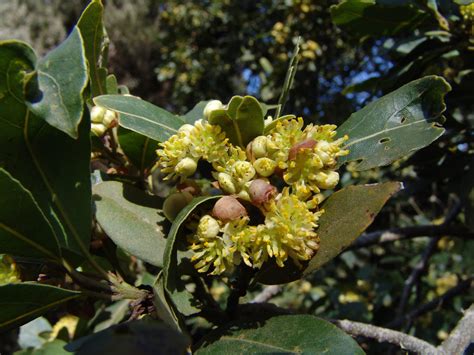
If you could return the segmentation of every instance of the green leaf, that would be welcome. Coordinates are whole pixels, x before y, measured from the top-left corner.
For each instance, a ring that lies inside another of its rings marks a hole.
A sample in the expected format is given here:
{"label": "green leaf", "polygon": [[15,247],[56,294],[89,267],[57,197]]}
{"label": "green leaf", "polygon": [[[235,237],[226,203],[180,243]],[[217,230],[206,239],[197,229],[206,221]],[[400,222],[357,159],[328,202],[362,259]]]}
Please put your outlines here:
{"label": "green leaf", "polygon": [[101,106],[119,113],[119,122],[121,126],[160,142],[167,140],[172,135],[176,134],[178,130],[184,123],[179,117],[165,110],[137,97],[132,96],[110,95],[105,95],[94,98],[94,104]]}
{"label": "green leaf", "polygon": [[165,290],[163,278],[163,273],[161,270],[153,286],[154,295],[153,302],[155,306],[156,311],[157,315],[161,320],[174,329],[179,330],[186,327],[182,326],[182,322],[179,316],[175,311],[173,305],[169,300],[169,296]]}
{"label": "green leaf", "polygon": [[66,346],[67,351],[73,352],[77,355],[93,355],[112,354],[116,355],[145,354],[185,354],[190,342],[188,338],[182,334],[160,322],[154,321],[133,321],[114,326],[102,331],[80,339]]}
{"label": "green leaf", "polygon": [[82,39],[78,30],[74,29],[65,41],[39,61],[36,66],[36,75],[32,78],[41,93],[41,100],[28,103],[31,112],[40,117],[53,126],[66,133],[73,138],[78,138],[78,127],[82,117],[84,104],[82,94],[87,84],[88,79],[86,58],[83,49]]}
{"label": "green leaf", "polygon": [[287,120],[295,119],[297,117],[294,115],[286,115],[282,116],[278,117],[280,118],[275,119],[267,125],[265,126],[263,134],[266,135],[270,134],[270,133],[277,125],[280,122]]}
{"label": "green leaf", "polygon": [[21,325],[43,314],[49,310],[59,305],[71,300],[79,297],[82,293],[52,286],[32,283],[21,283],[19,284],[12,284],[0,286],[0,319],[0,331],[4,331]]}
{"label": "green leaf", "polygon": [[14,353],[14,355],[70,355],[70,353],[64,349],[66,342],[62,340],[56,339],[55,340],[46,342],[39,348],[31,348],[19,351]]}
{"label": "green leaf", "polygon": [[176,244],[178,233],[182,225],[194,210],[199,206],[204,203],[220,198],[222,196],[206,196],[204,197],[199,197],[192,200],[177,216],[174,221],[168,234],[164,256],[163,274],[163,278],[165,289],[171,295],[177,291],[178,275],[177,271],[178,265]]}
{"label": "green leaf", "polygon": [[442,113],[446,107],[443,99],[446,93],[450,91],[451,87],[443,78],[436,76],[428,76],[421,79],[408,83],[397,90],[371,103],[358,112],[352,114],[338,129],[338,137],[348,135],[349,139],[346,143],[345,148],[350,150],[350,155],[339,158],[339,164],[356,161],[355,170],[365,170],[388,164],[428,145],[442,135],[444,131],[439,122],[444,120]]}
{"label": "green leaf", "polygon": [[60,250],[57,238],[50,224],[29,191],[23,187],[19,181],[15,179],[7,172],[0,167],[0,253],[5,253],[16,256],[39,258],[56,259],[61,256]]}
{"label": "green leaf", "polygon": [[304,271],[304,276],[318,269],[323,265],[334,258],[360,236],[365,229],[372,223],[375,217],[390,197],[402,188],[401,183],[395,182],[387,182],[387,183],[367,185],[351,186],[342,189],[331,195],[323,205],[324,212],[319,221],[318,234],[320,238],[320,247],[317,253],[311,260],[308,266]]}
{"label": "green leaf", "polygon": [[64,133],[47,124],[44,120],[36,116],[27,108],[23,94],[23,87],[26,76],[34,70],[34,53],[28,46],[20,42],[12,41],[0,42],[0,166],[21,182],[24,187],[32,193],[40,208],[52,226],[61,246],[76,252],[86,251],[90,239],[91,217],[90,162],[90,124],[88,119],[83,119],[79,127],[79,139],[74,140]]}
{"label": "green leaf", "polygon": [[193,125],[197,120],[205,118],[204,117],[203,113],[205,107],[209,101],[200,101],[199,103],[194,106],[192,110],[181,116],[180,117],[184,123],[187,123]]}
{"label": "green leaf", "polygon": [[131,254],[151,264],[161,267],[163,263],[163,254],[166,243],[161,224],[165,219],[161,212],[162,199],[150,195],[130,185],[114,181],[109,181],[93,186],[93,199],[95,206],[97,220],[106,233],[117,245]]}
{"label": "green leaf", "polygon": [[374,0],[342,0],[338,5],[333,5],[330,9],[333,22],[337,25],[353,35],[360,36],[375,36],[394,35],[404,31],[410,31],[420,24],[428,17],[426,13],[422,11],[410,0],[394,1],[386,1],[382,2]]}
{"label": "green leaf", "polygon": [[254,97],[248,96],[243,97],[239,96],[234,96],[230,101],[226,109],[212,111],[209,118],[209,123],[221,126],[232,144],[244,147],[254,138],[262,134],[264,129],[264,118],[262,106],[260,104]]}
{"label": "green leaf", "polygon": [[91,87],[91,92],[93,97],[107,93],[105,77],[100,71],[101,64],[100,57],[103,52],[103,44],[105,37],[105,33],[103,19],[104,8],[102,4],[101,0],[92,0],[82,14],[77,24],[84,41],[84,48],[86,57],[89,64],[89,72]]}
{"label": "green leaf", "polygon": [[354,339],[332,324],[319,318],[308,315],[283,315],[260,321],[235,323],[223,328],[219,328],[206,337],[202,346],[194,353],[199,355],[210,354],[268,354],[325,354],[344,355],[365,354]]}
{"label": "green leaf", "polygon": [[320,246],[318,251],[303,271],[290,261],[283,268],[279,267],[273,262],[264,264],[256,276],[257,281],[264,284],[285,284],[296,280],[318,269],[323,265],[334,258],[351,244],[373,221],[377,214],[389,198],[401,188],[401,184],[397,182],[390,182],[381,184],[350,186],[342,189],[331,195],[322,206],[325,212],[320,218],[317,232],[320,239]]}
{"label": "green leaf", "polygon": [[118,132],[118,138],[120,146],[125,154],[135,166],[142,172],[143,172],[153,164],[157,157],[156,151],[158,148],[158,142],[145,136],[122,127],[119,127]]}

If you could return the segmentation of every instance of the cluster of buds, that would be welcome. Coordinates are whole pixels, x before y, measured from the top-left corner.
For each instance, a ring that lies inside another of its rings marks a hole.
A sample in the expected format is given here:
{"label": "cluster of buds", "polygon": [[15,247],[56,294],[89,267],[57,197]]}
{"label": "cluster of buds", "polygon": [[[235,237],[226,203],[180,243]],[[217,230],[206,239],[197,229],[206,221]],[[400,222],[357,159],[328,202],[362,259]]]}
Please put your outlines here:
{"label": "cluster of buds", "polygon": [[6,255],[0,255],[0,285],[3,285],[13,283],[17,283],[21,281],[20,276],[15,263],[13,259]]}
{"label": "cluster of buds", "polygon": [[474,3],[473,3],[466,5],[462,5],[459,7],[461,15],[462,15],[464,23],[466,24],[466,28],[469,34],[473,37],[474,37]]}
{"label": "cluster of buds", "polygon": [[[297,265],[312,258],[319,248],[319,239],[316,231],[318,220],[323,211],[319,206],[324,199],[323,190],[333,190],[339,181],[339,175],[336,170],[338,157],[348,154],[342,147],[347,137],[335,139],[336,125],[309,125],[304,128],[302,118],[287,116],[275,122],[265,135],[257,136],[245,148],[231,144],[219,125],[214,125],[203,119],[192,125],[184,125],[177,134],[168,139],[157,152],[161,171],[166,174],[166,179],[190,180],[196,172],[200,160],[208,162],[212,168],[212,185],[226,195],[217,201],[213,209],[201,217],[195,233],[188,237],[190,249],[195,252],[192,258],[198,271],[217,275],[231,271],[242,262],[250,267],[259,268],[267,261],[273,261],[282,268],[289,258]],[[211,101],[205,109],[204,117],[208,116],[212,109],[222,109],[222,102]]]}
{"label": "cluster of buds", "polygon": [[100,106],[93,106],[90,112],[91,118],[91,130],[95,135],[100,137],[104,135],[108,128],[109,129],[118,126],[118,118],[116,112],[112,111]]}

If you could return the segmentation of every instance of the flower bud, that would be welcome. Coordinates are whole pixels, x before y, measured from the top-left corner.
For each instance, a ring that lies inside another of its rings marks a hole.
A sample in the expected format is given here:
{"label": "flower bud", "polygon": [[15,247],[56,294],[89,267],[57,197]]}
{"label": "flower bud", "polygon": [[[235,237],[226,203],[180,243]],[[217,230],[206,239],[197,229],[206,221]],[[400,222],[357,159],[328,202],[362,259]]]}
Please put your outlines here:
{"label": "flower bud", "polygon": [[111,128],[116,126],[118,122],[117,116],[116,112],[110,110],[106,110],[106,111],[103,117],[103,123],[106,127]]}
{"label": "flower bud", "polygon": [[298,153],[303,149],[311,149],[315,147],[317,143],[315,139],[309,138],[293,145],[289,151],[288,158],[288,160],[295,160],[297,156]]}
{"label": "flower bud", "polygon": [[186,124],[182,125],[179,129],[178,132],[183,132],[187,134],[192,133],[190,132],[196,128],[192,125],[188,124]]}
{"label": "flower bud", "polygon": [[225,108],[221,101],[217,100],[210,100],[206,105],[203,112],[205,118],[208,120],[212,111]]}
{"label": "flower bud", "polygon": [[187,157],[183,159],[176,165],[175,170],[175,172],[180,175],[183,176],[187,177],[193,175],[197,168],[197,163],[194,159]]}
{"label": "flower bud", "polygon": [[212,215],[221,221],[225,223],[246,216],[247,212],[244,206],[235,198],[231,196],[224,196],[217,201],[212,211]]}
{"label": "flower bud", "polygon": [[268,177],[274,173],[276,166],[277,168],[277,164],[274,160],[264,157],[256,160],[253,164],[254,167],[256,171],[259,175],[264,177]]}
{"label": "flower bud", "polygon": [[165,200],[163,204],[163,212],[165,216],[169,221],[173,222],[176,217],[179,213],[193,198],[191,194],[187,192],[176,192],[169,195]]}
{"label": "flower bud", "polygon": [[274,186],[262,179],[255,179],[251,184],[249,188],[249,192],[250,196],[252,202],[257,205],[261,205],[268,202],[276,196],[277,190]]}
{"label": "flower bud", "polygon": [[268,138],[265,136],[257,136],[253,141],[249,143],[249,149],[250,157],[249,157],[251,160],[256,159],[267,156],[267,146]]}
{"label": "flower bud", "polygon": [[325,172],[320,172],[316,174],[315,175],[315,179],[317,182],[319,187],[325,189],[332,189],[336,186],[339,181],[339,175],[337,172],[333,171],[329,171]]}
{"label": "flower bud", "polygon": [[95,135],[99,137],[103,136],[107,129],[108,128],[101,123],[92,123],[91,126],[91,130]]}
{"label": "flower bud", "polygon": [[233,165],[232,170],[232,174],[235,179],[241,184],[243,184],[249,181],[254,177],[256,173],[255,169],[251,163],[246,161],[238,161]]}
{"label": "flower bud", "polygon": [[202,238],[210,239],[214,238],[218,235],[220,231],[220,227],[218,221],[209,215],[204,215],[200,220],[197,231],[199,237],[204,237]]}
{"label": "flower bud", "polygon": [[217,179],[218,179],[219,187],[225,192],[230,193],[228,194],[233,194],[236,192],[236,188],[232,178],[229,174],[223,173],[219,173]]}
{"label": "flower bud", "polygon": [[104,116],[107,110],[103,107],[99,106],[93,106],[90,113],[92,123],[102,123],[104,118]]}

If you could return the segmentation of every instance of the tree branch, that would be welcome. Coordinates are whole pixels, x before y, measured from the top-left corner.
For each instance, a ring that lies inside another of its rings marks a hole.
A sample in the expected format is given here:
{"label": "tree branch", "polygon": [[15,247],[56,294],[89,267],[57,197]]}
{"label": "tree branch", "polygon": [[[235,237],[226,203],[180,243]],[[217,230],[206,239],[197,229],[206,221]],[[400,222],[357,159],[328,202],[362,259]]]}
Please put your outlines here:
{"label": "tree branch", "polygon": [[280,285],[271,285],[263,288],[263,290],[253,298],[250,302],[251,303],[265,303],[269,301],[272,297],[276,295],[282,291],[282,286]]}
{"label": "tree branch", "polygon": [[430,258],[436,250],[436,246],[438,242],[441,237],[439,236],[430,240],[428,244],[421,257],[421,260],[416,264],[407,280],[405,281],[404,286],[399,304],[397,311],[397,317],[400,317],[403,313],[405,309],[413,287],[420,279],[423,274],[428,266],[428,262]]}
{"label": "tree branch", "polygon": [[413,320],[421,315],[438,308],[442,306],[456,296],[471,288],[474,278],[471,277],[458,283],[456,286],[450,289],[446,292],[440,296],[427,303],[426,303],[403,316],[399,317],[387,324],[387,328],[393,328],[401,326],[404,322]]}
{"label": "tree branch", "polygon": [[337,320],[332,322],[337,326],[349,334],[356,336],[361,336],[377,340],[379,342],[386,342],[397,345],[404,349],[421,354],[439,354],[437,348],[425,341],[404,333],[397,331],[376,326],[348,320]]}
{"label": "tree branch", "polygon": [[367,247],[376,244],[387,243],[407,239],[426,236],[434,237],[443,236],[449,236],[467,239],[474,239],[474,232],[469,231],[466,227],[457,225],[452,226],[440,225],[428,225],[424,226],[415,226],[400,228],[395,228],[367,233],[358,238],[348,249],[357,249]]}
{"label": "tree branch", "polygon": [[462,354],[472,341],[474,343],[474,303],[465,312],[463,316],[449,336],[438,348],[442,352],[446,354]]}

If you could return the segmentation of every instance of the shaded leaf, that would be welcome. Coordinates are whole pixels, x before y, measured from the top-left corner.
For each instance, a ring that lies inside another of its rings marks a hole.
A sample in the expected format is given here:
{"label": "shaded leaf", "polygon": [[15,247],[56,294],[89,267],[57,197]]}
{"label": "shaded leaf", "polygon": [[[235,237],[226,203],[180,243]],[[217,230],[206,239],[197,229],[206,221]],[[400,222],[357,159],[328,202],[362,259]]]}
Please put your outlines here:
{"label": "shaded leaf", "polygon": [[172,135],[176,134],[178,130],[184,123],[179,117],[161,108],[139,98],[132,96],[110,95],[105,95],[94,98],[94,104],[101,106],[119,113],[119,123],[121,126],[160,142],[166,140]]}
{"label": "shaded leaf", "polygon": [[[130,300],[125,300],[125,299],[116,302],[106,307],[101,315],[99,319],[101,321],[94,326],[94,333],[100,331],[101,331],[121,322],[126,316],[130,309]],[[107,319],[102,320],[105,317]]]}
{"label": "shaded leaf", "polygon": [[0,286],[0,319],[0,331],[4,331],[24,324],[41,315],[52,308],[71,300],[79,297],[82,293],[52,286],[32,283],[22,283],[18,284],[12,284]]}
{"label": "shaded leaf", "polygon": [[105,232],[117,245],[131,254],[151,264],[162,267],[163,263],[163,254],[166,243],[161,224],[165,219],[161,212],[162,199],[149,195],[133,186],[115,181],[109,181],[93,186],[93,199],[96,210],[95,214],[98,222]]}
{"label": "shaded leaf", "polygon": [[372,35],[376,36],[389,35],[394,35],[402,31],[408,31],[413,29],[426,19],[427,15],[424,11],[421,11],[411,0],[393,1],[385,1],[382,3],[375,0],[343,0],[338,4],[331,7],[331,16],[334,23],[348,32],[354,35],[361,36]]}
{"label": "shaded leaf", "polygon": [[120,146],[125,154],[136,167],[142,172],[143,172],[153,164],[157,157],[156,151],[158,148],[158,142],[145,136],[122,127],[119,127],[118,132],[118,138]]}
{"label": "shaded leaf", "polygon": [[39,258],[58,259],[61,255],[57,238],[50,224],[29,191],[24,188],[19,181],[15,179],[6,171],[0,168],[0,253],[5,253],[17,256]]}
{"label": "shaded leaf", "polygon": [[176,240],[181,226],[195,209],[202,204],[219,198],[222,196],[206,196],[193,199],[177,216],[174,221],[168,234],[164,256],[163,274],[163,278],[165,289],[171,294],[177,290],[177,283],[178,279],[177,270],[178,265],[177,256]]}
{"label": "shaded leaf", "polygon": [[201,101],[193,107],[190,111],[180,117],[184,123],[187,123],[193,125],[197,120],[205,118],[204,117],[203,113],[205,107],[209,101]]}
{"label": "shaded leaf", "polygon": [[51,126],[29,111],[25,103],[23,88],[26,75],[34,70],[34,54],[28,46],[20,42],[12,41],[0,42],[0,166],[4,167],[12,176],[21,181],[22,185],[31,192],[46,217],[52,226],[62,247],[78,252],[85,251],[89,243],[91,222],[90,157],[90,124],[88,118],[83,119],[79,127],[79,138],[75,140]]}
{"label": "shaded leaf", "polygon": [[114,326],[102,331],[80,339],[66,346],[67,350],[73,352],[77,355],[91,355],[114,354],[118,355],[141,354],[147,354],[154,355],[158,353],[163,354],[184,354],[190,343],[189,338],[159,322],[132,321]]}
{"label": "shaded leaf", "polygon": [[318,234],[320,238],[320,248],[316,254],[309,263],[308,267],[304,271],[305,276],[306,275],[318,269],[323,265],[334,258],[342,251],[350,245],[373,221],[377,214],[392,195],[399,191],[402,185],[397,182],[387,182],[387,183],[368,185],[350,186],[342,189],[331,195],[323,205],[324,212],[319,221]]}
{"label": "shaded leaf", "polygon": [[64,349],[66,342],[62,340],[55,339],[55,340],[44,343],[40,348],[34,349],[28,349],[20,351],[13,353],[16,355],[70,355],[70,353]]}
{"label": "shaded leaf", "polygon": [[43,58],[38,61],[36,67],[36,75],[31,80],[37,81],[38,89],[41,93],[41,100],[28,103],[31,112],[40,117],[54,127],[66,133],[73,138],[78,138],[78,127],[82,117],[84,104],[82,94],[88,82],[87,65],[81,36],[78,30],[74,29],[65,41]]}
{"label": "shaded leaf", "polygon": [[93,0],[83,12],[77,24],[82,36],[84,43],[84,48],[86,57],[89,64],[89,72],[91,87],[91,92],[93,97],[105,94],[109,92],[106,88],[106,82],[103,74],[101,74],[99,69],[101,65],[100,60],[100,56],[103,51],[103,43],[105,35],[103,20],[104,7],[103,6],[101,0]]}
{"label": "shaded leaf", "polygon": [[176,313],[173,305],[169,300],[168,296],[165,290],[163,278],[163,273],[161,270],[153,286],[154,296],[153,303],[154,303],[157,315],[160,319],[171,327],[177,330],[183,329],[181,321],[179,317]]}
{"label": "shaded leaf", "polygon": [[356,341],[332,324],[319,318],[308,315],[281,315],[262,321],[234,323],[226,327],[215,330],[204,339],[204,344],[194,353],[199,354],[253,354],[257,353],[290,354],[332,354],[336,355],[351,354],[364,354],[363,350],[359,347]]}
{"label": "shaded leaf", "polygon": [[442,135],[444,130],[438,122],[444,120],[442,113],[446,108],[443,99],[446,93],[451,89],[449,85],[443,78],[435,76],[428,76],[421,79],[408,83],[397,90],[371,103],[357,112],[352,114],[338,129],[338,137],[348,135],[349,139],[346,143],[345,148],[350,150],[350,155],[339,158],[339,163],[345,163],[357,160],[354,170],[366,170],[374,167],[387,165],[394,161],[428,145]]}
{"label": "shaded leaf", "polygon": [[221,127],[232,144],[244,147],[254,138],[262,134],[264,129],[264,122],[263,109],[259,102],[254,97],[248,96],[243,97],[239,96],[233,96],[226,109],[216,110],[212,111],[209,118],[209,123],[221,126]]}

